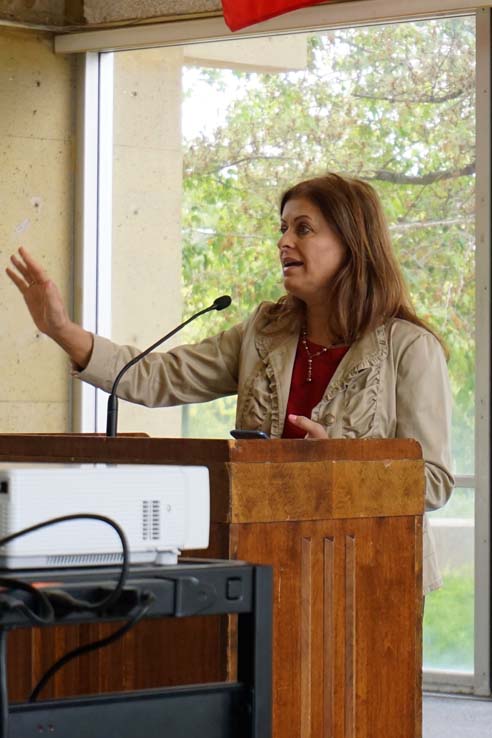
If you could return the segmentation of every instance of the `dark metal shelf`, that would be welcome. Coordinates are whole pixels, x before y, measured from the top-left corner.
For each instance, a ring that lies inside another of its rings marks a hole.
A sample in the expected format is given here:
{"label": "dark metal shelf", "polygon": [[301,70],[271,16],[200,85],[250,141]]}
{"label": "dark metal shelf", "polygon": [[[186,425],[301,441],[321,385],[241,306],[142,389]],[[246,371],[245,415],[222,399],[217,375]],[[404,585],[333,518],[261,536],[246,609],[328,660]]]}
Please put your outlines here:
{"label": "dark metal shelf", "polygon": [[[56,625],[108,621],[131,617],[136,612],[139,593],[151,591],[156,598],[146,616],[154,618],[225,614],[238,614],[238,682],[225,682],[71,698],[12,705],[9,712],[9,738],[27,738],[46,734],[64,738],[133,738],[138,735],[157,738],[271,738],[272,568],[233,561],[185,559],[175,566],[131,566],[121,603],[102,616],[94,612],[57,613]],[[1,572],[5,576],[42,585],[45,591],[55,590],[92,601],[101,600],[101,591],[113,588],[119,573],[119,567],[99,567],[90,569],[40,570]],[[0,612],[0,629],[33,627],[23,612]],[[15,595],[33,607],[34,595],[16,590]]]}

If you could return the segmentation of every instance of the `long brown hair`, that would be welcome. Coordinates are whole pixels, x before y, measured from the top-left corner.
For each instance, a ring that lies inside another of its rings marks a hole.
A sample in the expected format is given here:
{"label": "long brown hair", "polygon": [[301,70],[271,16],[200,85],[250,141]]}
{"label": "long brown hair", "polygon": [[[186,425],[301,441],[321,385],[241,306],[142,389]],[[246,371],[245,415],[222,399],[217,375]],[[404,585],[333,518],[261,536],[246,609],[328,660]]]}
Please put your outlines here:
{"label": "long brown hair", "polygon": [[[331,332],[338,343],[351,343],[391,318],[401,318],[424,328],[441,340],[429,326],[417,316],[393,250],[387,224],[378,195],[367,182],[333,173],[300,182],[286,191],[281,197],[280,208],[281,215],[287,202],[293,199],[305,198],[318,207],[329,226],[339,238],[346,251],[346,258],[330,285],[330,302],[327,306],[327,319]],[[297,324],[303,319],[305,307],[301,300],[291,295],[286,295],[271,307],[268,316],[272,321],[265,327],[268,332],[275,332],[276,326]]]}

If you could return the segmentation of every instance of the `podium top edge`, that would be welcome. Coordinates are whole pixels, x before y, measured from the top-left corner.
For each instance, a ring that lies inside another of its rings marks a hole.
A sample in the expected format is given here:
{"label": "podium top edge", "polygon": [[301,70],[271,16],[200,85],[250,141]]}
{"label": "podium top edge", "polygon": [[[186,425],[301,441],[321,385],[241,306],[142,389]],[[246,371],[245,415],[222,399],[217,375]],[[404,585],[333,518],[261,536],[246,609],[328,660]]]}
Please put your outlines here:
{"label": "podium top edge", "polygon": [[333,439],[301,440],[291,439],[252,440],[166,438],[149,437],[144,434],[122,434],[114,438],[93,434],[0,434],[0,462],[31,462],[130,463],[168,463],[188,465],[207,465],[221,463],[245,463],[327,461],[343,460],[374,461],[399,459],[418,460],[422,458],[421,445],[414,439]]}

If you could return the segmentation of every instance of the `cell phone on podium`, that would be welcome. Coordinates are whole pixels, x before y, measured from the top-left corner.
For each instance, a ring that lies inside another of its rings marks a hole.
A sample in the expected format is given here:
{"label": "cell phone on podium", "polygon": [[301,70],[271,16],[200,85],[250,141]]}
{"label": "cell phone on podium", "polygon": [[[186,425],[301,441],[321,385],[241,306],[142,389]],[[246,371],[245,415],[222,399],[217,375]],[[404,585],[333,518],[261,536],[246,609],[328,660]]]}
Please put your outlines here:
{"label": "cell phone on podium", "polygon": [[230,431],[231,436],[236,440],[257,439],[268,439],[270,438],[269,434],[263,431],[259,430],[235,429]]}

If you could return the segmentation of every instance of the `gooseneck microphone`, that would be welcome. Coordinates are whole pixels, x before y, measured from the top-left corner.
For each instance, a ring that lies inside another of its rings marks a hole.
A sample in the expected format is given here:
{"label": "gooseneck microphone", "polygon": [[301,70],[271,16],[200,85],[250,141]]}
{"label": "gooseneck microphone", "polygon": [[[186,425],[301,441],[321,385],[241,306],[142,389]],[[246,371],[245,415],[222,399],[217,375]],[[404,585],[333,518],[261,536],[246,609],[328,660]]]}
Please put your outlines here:
{"label": "gooseneck microphone", "polygon": [[200,316],[213,310],[219,311],[228,307],[232,301],[230,296],[226,295],[216,298],[212,304],[206,308],[196,313],[149,347],[134,357],[120,370],[113,383],[111,393],[108,399],[107,414],[107,425],[106,436],[113,437],[117,435],[118,399],[116,393],[117,387],[121,379],[128,369],[134,365],[164,342],[173,336],[188,324]]}

